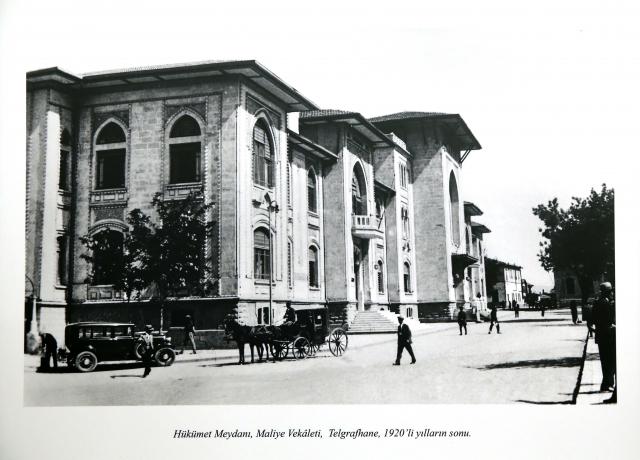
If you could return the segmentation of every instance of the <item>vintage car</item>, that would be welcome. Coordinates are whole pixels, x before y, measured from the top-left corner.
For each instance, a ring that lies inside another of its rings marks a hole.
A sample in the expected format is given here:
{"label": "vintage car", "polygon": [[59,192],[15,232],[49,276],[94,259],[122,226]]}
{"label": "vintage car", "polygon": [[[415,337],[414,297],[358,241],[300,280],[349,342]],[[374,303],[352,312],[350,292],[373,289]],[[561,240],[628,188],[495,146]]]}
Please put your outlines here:
{"label": "vintage car", "polygon": [[[67,350],[66,359],[68,365],[82,372],[90,372],[94,370],[99,362],[108,361],[141,360],[146,347],[140,336],[143,332],[137,332],[133,323],[85,322],[68,324],[65,329],[65,341]],[[161,366],[169,366],[175,361],[175,352],[172,347],[171,338],[154,331],[153,338],[155,351],[153,358],[155,363]]]}

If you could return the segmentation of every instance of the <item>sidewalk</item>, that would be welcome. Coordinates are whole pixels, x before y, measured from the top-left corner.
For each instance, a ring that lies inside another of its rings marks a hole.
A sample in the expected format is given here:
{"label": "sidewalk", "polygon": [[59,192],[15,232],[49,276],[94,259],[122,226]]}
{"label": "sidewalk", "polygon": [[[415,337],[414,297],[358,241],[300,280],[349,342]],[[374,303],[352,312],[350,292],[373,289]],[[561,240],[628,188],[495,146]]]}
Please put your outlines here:
{"label": "sidewalk", "polygon": [[599,357],[598,347],[593,337],[587,339],[584,355],[584,363],[577,389],[576,405],[591,405],[602,404],[603,400],[607,399],[611,396],[611,392],[599,392],[600,384],[602,380],[602,374]]}

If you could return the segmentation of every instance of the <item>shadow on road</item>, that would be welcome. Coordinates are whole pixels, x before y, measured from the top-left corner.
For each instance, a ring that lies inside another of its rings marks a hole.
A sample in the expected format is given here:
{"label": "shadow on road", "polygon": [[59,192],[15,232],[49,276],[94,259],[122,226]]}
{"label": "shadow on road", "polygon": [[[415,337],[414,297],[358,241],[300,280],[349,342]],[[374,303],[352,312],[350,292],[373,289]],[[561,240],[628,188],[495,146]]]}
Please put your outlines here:
{"label": "shadow on road", "polygon": [[573,403],[569,400],[565,401],[541,401],[521,400],[515,400],[515,402],[528,404],[541,405],[569,405]]}
{"label": "shadow on road", "polygon": [[500,323],[524,323],[537,322],[541,323],[552,322],[558,322],[562,321],[563,322],[570,323],[568,320],[564,319],[545,318],[531,319],[519,319],[513,318],[515,319],[504,320],[500,320]]}
{"label": "shadow on road", "polygon": [[577,357],[567,357],[563,358],[551,359],[529,360],[508,362],[503,363],[490,364],[476,369],[483,370],[503,369],[522,368],[531,368],[554,367],[578,367],[581,363],[581,358]]}
{"label": "shadow on road", "polygon": [[123,375],[112,375],[111,377],[112,379],[119,378],[125,378],[129,377],[136,378],[143,378],[143,375],[141,374],[125,374]]}

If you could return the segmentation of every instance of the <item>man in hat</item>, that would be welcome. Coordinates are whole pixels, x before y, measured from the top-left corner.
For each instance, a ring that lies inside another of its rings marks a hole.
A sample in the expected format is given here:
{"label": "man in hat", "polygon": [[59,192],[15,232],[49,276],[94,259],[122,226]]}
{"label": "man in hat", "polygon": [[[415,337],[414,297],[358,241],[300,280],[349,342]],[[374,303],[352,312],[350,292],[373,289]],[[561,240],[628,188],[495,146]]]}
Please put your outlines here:
{"label": "man in hat", "polygon": [[150,374],[153,357],[154,348],[153,345],[153,334],[152,336],[153,328],[151,325],[146,325],[145,332],[141,335],[140,339],[144,345],[144,351],[142,355],[143,362],[145,366],[144,372],[142,377],[145,378]]}
{"label": "man in hat", "polygon": [[492,304],[490,308],[491,308],[490,319],[490,325],[489,332],[487,333],[491,334],[494,325],[495,323],[497,333],[500,334],[500,327],[497,315],[497,308],[495,304]]}
{"label": "man in hat", "polygon": [[603,378],[599,391],[607,391],[612,389],[615,383],[616,367],[616,343],[615,304],[613,296],[612,285],[608,282],[600,283],[600,294],[598,298],[594,303],[592,314],[592,320],[595,327],[595,341],[598,345]]}
{"label": "man in hat", "polygon": [[399,324],[397,332],[398,337],[397,348],[397,356],[394,365],[400,365],[400,362],[403,351],[406,348],[412,359],[411,364],[415,364],[416,360],[411,346],[412,341],[411,337],[412,337],[411,331],[408,325],[403,323],[404,319],[402,316],[398,316],[398,320]]}
{"label": "man in hat", "polygon": [[185,347],[190,343],[192,350],[192,354],[196,354],[195,333],[195,328],[194,323],[190,315],[185,315],[184,337],[183,346],[181,353],[184,353]]}

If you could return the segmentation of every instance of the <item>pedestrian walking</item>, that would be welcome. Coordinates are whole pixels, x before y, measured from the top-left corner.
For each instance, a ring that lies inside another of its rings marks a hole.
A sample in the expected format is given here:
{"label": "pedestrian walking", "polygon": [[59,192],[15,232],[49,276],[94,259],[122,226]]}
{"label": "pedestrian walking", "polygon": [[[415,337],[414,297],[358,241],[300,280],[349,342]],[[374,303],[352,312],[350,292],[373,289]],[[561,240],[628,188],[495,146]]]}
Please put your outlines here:
{"label": "pedestrian walking", "polygon": [[495,323],[497,333],[500,334],[500,327],[499,322],[497,316],[497,308],[494,303],[491,307],[490,320],[490,325],[489,332],[487,333],[491,334],[494,325]]}
{"label": "pedestrian walking", "polygon": [[586,321],[586,323],[588,330],[588,337],[593,337],[594,333],[593,322],[592,315],[593,307],[591,304],[587,304],[582,307],[582,318],[585,323]]}
{"label": "pedestrian walking", "polygon": [[40,333],[43,355],[44,355],[41,360],[40,370],[50,370],[50,361],[53,360],[53,367],[57,369],[57,342],[55,338],[52,334],[48,333]]}
{"label": "pedestrian walking", "polygon": [[515,318],[519,318],[519,315],[520,307],[518,303],[516,303],[514,307],[515,317]]}
{"label": "pedestrian walking", "polygon": [[141,335],[140,339],[143,343],[144,347],[144,351],[142,354],[143,363],[145,364],[144,372],[142,377],[145,378],[149,375],[151,371],[151,367],[153,359],[154,348],[153,343],[153,337],[152,333],[154,329],[150,324],[145,327],[145,332]]}
{"label": "pedestrian walking", "polygon": [[460,309],[457,316],[457,321],[459,326],[460,334],[458,335],[462,335],[462,331],[464,328],[464,334],[467,335],[467,321],[463,306],[459,306]]}
{"label": "pedestrian walking", "polygon": [[412,359],[411,364],[415,364],[416,360],[411,346],[412,342],[412,334],[410,329],[407,324],[403,323],[404,319],[402,316],[398,316],[398,320],[399,324],[397,331],[398,338],[397,345],[397,352],[396,361],[392,364],[396,365],[400,365],[401,357],[404,349],[406,349]]}
{"label": "pedestrian walking", "polygon": [[186,345],[190,345],[192,349],[192,354],[196,354],[195,333],[196,332],[195,328],[194,323],[190,315],[185,315],[184,337],[182,350],[180,354],[184,353]]}
{"label": "pedestrian walking", "polygon": [[541,316],[544,317],[545,313],[545,311],[546,307],[544,303],[541,303],[540,306]]}
{"label": "pedestrian walking", "polygon": [[600,294],[594,305],[592,314],[593,323],[595,327],[595,341],[598,345],[603,379],[600,387],[600,391],[607,391],[613,389],[615,383],[616,371],[616,342],[615,307],[611,283],[605,282],[600,285]]}
{"label": "pedestrian walking", "polygon": [[577,304],[575,300],[571,300],[570,305],[570,310],[573,324],[577,324],[578,322],[578,317]]}

